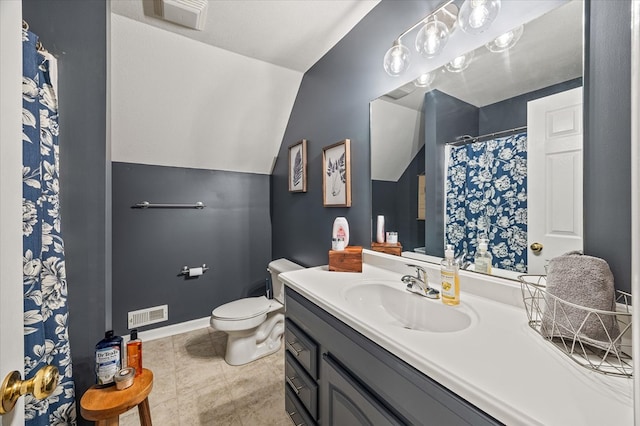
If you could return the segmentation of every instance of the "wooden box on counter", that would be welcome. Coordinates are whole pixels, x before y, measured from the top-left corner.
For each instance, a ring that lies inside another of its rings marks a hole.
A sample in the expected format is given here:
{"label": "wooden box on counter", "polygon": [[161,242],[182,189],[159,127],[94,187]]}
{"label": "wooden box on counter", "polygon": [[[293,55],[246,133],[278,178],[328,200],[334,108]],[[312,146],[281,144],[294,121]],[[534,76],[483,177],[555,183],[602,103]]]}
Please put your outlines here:
{"label": "wooden box on counter", "polygon": [[390,243],[384,242],[386,243],[371,242],[372,250],[398,256],[401,256],[402,250],[402,245],[399,243]]}
{"label": "wooden box on counter", "polygon": [[348,272],[362,272],[362,246],[348,246],[343,250],[339,251],[333,250],[329,250],[329,271]]}

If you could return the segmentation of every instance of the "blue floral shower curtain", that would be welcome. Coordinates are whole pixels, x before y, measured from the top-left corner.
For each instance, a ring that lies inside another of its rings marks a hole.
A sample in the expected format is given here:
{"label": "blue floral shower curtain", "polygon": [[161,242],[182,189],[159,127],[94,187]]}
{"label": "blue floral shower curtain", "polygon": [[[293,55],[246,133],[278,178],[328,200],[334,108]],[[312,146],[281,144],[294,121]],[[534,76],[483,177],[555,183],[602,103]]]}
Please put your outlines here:
{"label": "blue floral shower curtain", "polygon": [[446,189],[446,222],[445,243],[454,245],[456,256],[466,250],[468,254],[467,259],[472,260],[478,246],[478,238],[489,238],[489,249],[493,256],[493,266],[502,269],[523,272],[527,271],[527,140],[526,132],[514,135],[451,148],[447,170]]}
{"label": "blue floral shower curtain", "polygon": [[68,331],[67,288],[63,241],[60,232],[58,162],[58,115],[56,94],[52,85],[50,71],[52,56],[42,53],[36,48],[37,36],[25,29],[23,33],[23,260],[25,377],[30,378],[44,365],[54,365],[59,369],[60,381],[53,394],[47,399],[39,401],[29,394],[25,398],[25,416],[27,425],[63,425],[76,424],[75,396]]}

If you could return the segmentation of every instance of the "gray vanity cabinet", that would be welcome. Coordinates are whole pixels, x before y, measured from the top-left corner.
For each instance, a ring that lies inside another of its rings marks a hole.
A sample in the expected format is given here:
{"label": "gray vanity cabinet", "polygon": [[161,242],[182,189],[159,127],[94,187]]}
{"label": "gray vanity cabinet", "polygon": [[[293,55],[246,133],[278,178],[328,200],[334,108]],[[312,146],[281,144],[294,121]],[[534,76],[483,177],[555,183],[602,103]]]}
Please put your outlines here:
{"label": "gray vanity cabinet", "polygon": [[286,350],[285,355],[285,407],[288,414],[295,425],[315,425],[318,418],[318,385],[316,381],[318,377],[319,347],[314,340],[287,318],[285,324],[284,342]]}
{"label": "gray vanity cabinet", "polygon": [[323,354],[322,364],[323,376],[325,382],[322,389],[323,410],[322,415],[323,424],[334,425],[402,425],[402,421],[393,415],[354,378],[344,369],[328,354]]}
{"label": "gray vanity cabinet", "polygon": [[331,315],[287,286],[285,293],[286,297],[285,348],[285,381],[286,409],[295,424],[331,426],[346,425],[396,425],[401,424],[424,425],[497,425],[502,424]]}

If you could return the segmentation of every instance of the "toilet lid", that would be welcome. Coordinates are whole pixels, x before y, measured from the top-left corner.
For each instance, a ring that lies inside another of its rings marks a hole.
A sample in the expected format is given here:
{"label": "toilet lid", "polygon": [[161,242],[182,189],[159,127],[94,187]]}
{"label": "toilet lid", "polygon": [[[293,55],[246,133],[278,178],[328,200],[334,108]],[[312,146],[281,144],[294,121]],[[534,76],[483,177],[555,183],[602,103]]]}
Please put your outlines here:
{"label": "toilet lid", "polygon": [[213,310],[212,315],[219,319],[240,320],[247,319],[266,313],[270,307],[270,302],[265,296],[260,296],[241,299],[224,304]]}

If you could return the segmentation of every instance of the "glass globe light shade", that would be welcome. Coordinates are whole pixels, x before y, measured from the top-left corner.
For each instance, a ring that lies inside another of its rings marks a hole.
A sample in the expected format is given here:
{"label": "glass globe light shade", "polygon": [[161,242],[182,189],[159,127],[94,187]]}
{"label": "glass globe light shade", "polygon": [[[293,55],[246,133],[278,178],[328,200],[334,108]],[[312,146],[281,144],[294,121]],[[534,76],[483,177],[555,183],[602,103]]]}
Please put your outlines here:
{"label": "glass globe light shade", "polygon": [[485,45],[489,51],[496,53],[505,51],[509,49],[514,46],[519,40],[523,34],[524,26],[522,25],[501,35]]}
{"label": "glass globe light shade", "polygon": [[449,30],[446,24],[437,20],[431,20],[424,25],[417,34],[415,44],[416,49],[424,58],[431,58],[437,56],[442,51],[448,40],[449,36]]}
{"label": "glass globe light shade", "polygon": [[410,53],[408,48],[402,45],[399,41],[395,41],[393,46],[387,51],[384,57],[384,70],[391,76],[398,76],[407,70],[409,63],[409,59]]}
{"label": "glass globe light shade", "polygon": [[431,85],[435,79],[436,74],[433,72],[427,72],[429,73],[424,73],[422,74],[414,80],[414,85],[417,87],[427,87]]}
{"label": "glass globe light shade", "polygon": [[464,71],[468,67],[472,60],[474,56],[473,51],[464,54],[459,56],[455,58],[444,66],[447,71],[456,73]]}
{"label": "glass globe light shade", "polygon": [[464,32],[471,34],[479,34],[488,29],[496,18],[501,6],[501,0],[466,0],[460,9],[458,17],[458,23]]}

